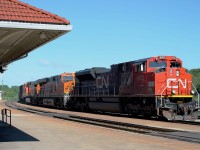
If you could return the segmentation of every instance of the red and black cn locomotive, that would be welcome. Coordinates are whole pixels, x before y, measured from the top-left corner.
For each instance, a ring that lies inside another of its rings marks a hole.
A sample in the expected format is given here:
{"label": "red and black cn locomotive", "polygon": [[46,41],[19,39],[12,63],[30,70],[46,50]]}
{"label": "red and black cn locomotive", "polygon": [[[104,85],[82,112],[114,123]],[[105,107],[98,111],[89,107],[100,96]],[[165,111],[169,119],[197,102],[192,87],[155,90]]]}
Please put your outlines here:
{"label": "red and black cn locomotive", "polygon": [[[146,117],[157,116],[165,117],[169,120],[192,120],[197,118],[198,110],[196,106],[196,102],[192,101],[192,98],[195,93],[192,83],[192,78],[191,74],[187,73],[185,68],[182,67],[182,62],[179,58],[172,56],[160,56],[156,57],[153,57],[111,65],[111,68],[96,67],[75,72],[74,80],[74,84],[68,92],[63,97],[63,103],[64,107],[70,110],[79,110],[86,111],[90,110],[95,111],[119,113],[131,114],[135,116],[142,115]],[[33,101],[34,97],[32,97]]]}

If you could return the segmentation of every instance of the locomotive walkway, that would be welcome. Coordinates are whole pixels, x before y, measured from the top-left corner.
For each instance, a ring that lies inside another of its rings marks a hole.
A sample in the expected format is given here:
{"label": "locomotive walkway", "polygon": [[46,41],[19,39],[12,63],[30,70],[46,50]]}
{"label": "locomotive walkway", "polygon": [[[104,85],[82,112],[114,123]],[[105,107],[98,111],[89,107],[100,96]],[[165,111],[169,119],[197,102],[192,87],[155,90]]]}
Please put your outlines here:
{"label": "locomotive walkway", "polygon": [[[4,149],[7,150],[11,149],[18,150],[23,150],[48,149],[48,150],[55,149],[59,149],[86,150],[114,149],[118,150],[123,149],[129,150],[135,149],[152,150],[161,149],[165,150],[170,149],[200,149],[200,144],[191,143],[158,137],[127,132],[123,131],[119,131],[111,129],[99,127],[78,123],[71,122],[67,121],[34,114],[12,109],[12,127],[10,128],[4,125],[4,127],[0,126],[0,149]],[[0,109],[7,107],[5,105],[1,104]]]}

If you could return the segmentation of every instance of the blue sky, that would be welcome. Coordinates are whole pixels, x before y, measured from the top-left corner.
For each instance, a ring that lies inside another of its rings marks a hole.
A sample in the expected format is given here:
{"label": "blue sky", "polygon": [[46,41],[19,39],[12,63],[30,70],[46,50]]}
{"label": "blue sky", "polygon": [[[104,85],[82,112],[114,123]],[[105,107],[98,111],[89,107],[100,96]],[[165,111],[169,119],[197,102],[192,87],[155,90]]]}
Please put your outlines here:
{"label": "blue sky", "polygon": [[10,86],[16,85],[20,85],[28,81],[33,81],[41,78],[59,74],[65,72],[72,72],[96,66],[108,67],[113,64],[159,55],[171,55],[179,57],[183,60],[183,64],[187,69],[200,68],[199,62],[200,50],[200,17],[200,0],[194,0],[190,1],[186,0],[63,0],[20,0],[22,1],[70,20],[71,24],[73,28],[71,32],[41,47],[30,53],[28,57],[13,63],[8,66],[8,70],[3,75],[3,83]]}

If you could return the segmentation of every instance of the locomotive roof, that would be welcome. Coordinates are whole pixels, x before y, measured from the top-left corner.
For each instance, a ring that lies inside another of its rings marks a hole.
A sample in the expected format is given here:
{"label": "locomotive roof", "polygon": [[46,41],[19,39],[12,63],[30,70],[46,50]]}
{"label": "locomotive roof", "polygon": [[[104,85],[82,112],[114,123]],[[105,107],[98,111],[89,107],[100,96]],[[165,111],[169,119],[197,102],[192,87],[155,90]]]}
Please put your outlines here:
{"label": "locomotive roof", "polygon": [[133,63],[137,63],[146,61],[151,58],[153,57],[149,57],[147,58],[141,59],[133,61]]}
{"label": "locomotive roof", "polygon": [[109,72],[110,70],[110,69],[103,67],[92,67],[94,68],[90,68],[88,69],[82,70],[75,72],[77,78],[89,78],[87,77],[92,78],[96,78],[96,74]]}
{"label": "locomotive roof", "polygon": [[46,78],[39,79],[35,81],[35,84],[42,83],[46,83],[48,80],[47,76]]}
{"label": "locomotive roof", "polygon": [[134,64],[139,63],[146,61],[151,58],[153,57],[147,57],[149,58],[145,58],[132,61],[125,62],[111,65],[111,66],[116,65],[118,65],[128,63]]}

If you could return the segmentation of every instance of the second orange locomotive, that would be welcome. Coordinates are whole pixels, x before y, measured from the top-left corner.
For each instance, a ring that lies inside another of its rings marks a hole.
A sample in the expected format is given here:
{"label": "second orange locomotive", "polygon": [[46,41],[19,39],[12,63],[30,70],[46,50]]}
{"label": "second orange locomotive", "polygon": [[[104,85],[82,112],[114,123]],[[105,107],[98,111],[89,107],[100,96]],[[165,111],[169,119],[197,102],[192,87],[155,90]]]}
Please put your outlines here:
{"label": "second orange locomotive", "polygon": [[62,74],[54,76],[48,78],[44,78],[34,81],[25,83],[25,84],[20,86],[20,91],[19,95],[20,99],[22,99],[27,103],[38,105],[54,106],[60,108],[64,108],[66,104],[66,97],[68,97],[67,94],[69,94],[75,85],[75,74],[73,73],[62,73]]}

